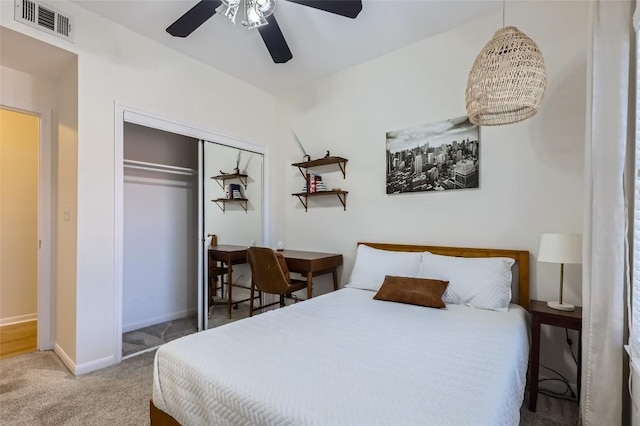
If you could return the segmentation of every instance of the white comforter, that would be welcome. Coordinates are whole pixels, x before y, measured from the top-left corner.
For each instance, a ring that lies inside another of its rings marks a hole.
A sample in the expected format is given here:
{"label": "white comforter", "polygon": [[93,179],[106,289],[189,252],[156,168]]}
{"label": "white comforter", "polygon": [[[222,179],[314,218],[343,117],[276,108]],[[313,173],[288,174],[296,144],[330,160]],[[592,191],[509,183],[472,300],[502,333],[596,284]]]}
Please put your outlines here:
{"label": "white comforter", "polygon": [[373,300],[374,292],[347,288],[311,300],[179,339],[161,347],[155,356],[153,403],[184,425],[375,425],[517,425],[524,391],[528,354],[527,312],[513,304],[508,312],[494,312],[456,305],[441,310]]}

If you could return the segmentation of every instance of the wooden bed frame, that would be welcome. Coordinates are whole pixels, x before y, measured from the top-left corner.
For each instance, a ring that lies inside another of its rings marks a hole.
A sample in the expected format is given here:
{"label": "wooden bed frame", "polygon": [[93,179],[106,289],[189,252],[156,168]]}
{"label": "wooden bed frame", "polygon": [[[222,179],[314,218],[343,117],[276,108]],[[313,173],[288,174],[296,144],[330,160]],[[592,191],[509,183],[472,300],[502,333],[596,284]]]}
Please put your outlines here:
{"label": "wooden bed frame", "polygon": [[[529,259],[530,253],[525,250],[492,249],[480,248],[467,248],[402,244],[358,242],[357,245],[366,245],[373,248],[392,251],[399,251],[422,252],[427,251],[434,254],[459,257],[479,258],[496,257],[505,257],[514,259],[517,263],[518,267],[517,286],[518,284],[518,304],[528,310],[529,308],[529,284],[530,280],[529,271]],[[152,400],[150,402],[150,418],[152,426],[182,426],[173,417],[155,406]]]}

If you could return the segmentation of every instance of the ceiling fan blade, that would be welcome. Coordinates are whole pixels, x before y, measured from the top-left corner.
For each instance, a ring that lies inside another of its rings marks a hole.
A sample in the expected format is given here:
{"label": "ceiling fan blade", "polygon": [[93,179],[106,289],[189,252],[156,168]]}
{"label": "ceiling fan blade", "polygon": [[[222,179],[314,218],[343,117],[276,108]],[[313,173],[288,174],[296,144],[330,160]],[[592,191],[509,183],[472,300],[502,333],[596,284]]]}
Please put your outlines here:
{"label": "ceiling fan blade", "polygon": [[202,0],[179,18],[165,30],[174,37],[187,37],[201,25],[216,13],[216,8],[221,5],[221,0]]}
{"label": "ceiling fan blade", "polygon": [[362,0],[288,0],[291,2],[307,6],[353,19],[356,18],[362,9]]}
{"label": "ceiling fan blade", "polygon": [[285,39],[274,15],[267,16],[268,25],[259,27],[258,30],[266,46],[270,53],[272,58],[275,63],[285,63],[291,59],[292,59],[292,54]]}

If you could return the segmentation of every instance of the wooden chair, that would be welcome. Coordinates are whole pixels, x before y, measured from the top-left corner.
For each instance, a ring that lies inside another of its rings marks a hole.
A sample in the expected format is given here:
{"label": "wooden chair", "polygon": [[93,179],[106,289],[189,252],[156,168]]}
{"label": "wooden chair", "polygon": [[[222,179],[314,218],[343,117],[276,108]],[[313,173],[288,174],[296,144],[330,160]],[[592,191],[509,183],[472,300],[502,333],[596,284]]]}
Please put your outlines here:
{"label": "wooden chair", "polygon": [[252,277],[250,311],[250,316],[253,316],[253,309],[254,288],[264,293],[279,295],[279,301],[266,305],[261,305],[260,309],[278,304],[283,308],[285,305],[284,300],[285,296],[300,290],[305,289],[307,285],[306,281],[290,279],[289,272],[284,257],[280,254],[269,248],[261,247],[249,247],[247,250],[247,259],[251,269]]}

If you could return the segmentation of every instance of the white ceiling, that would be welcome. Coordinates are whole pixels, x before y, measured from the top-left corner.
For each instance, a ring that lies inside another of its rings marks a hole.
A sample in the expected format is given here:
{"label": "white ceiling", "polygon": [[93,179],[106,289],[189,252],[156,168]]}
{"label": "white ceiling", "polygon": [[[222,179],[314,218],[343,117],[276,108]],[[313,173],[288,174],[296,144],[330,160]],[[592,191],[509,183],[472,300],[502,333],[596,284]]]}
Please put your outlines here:
{"label": "white ceiling", "polygon": [[397,49],[488,14],[500,11],[504,2],[500,0],[363,0],[363,10],[354,20],[282,0],[277,0],[275,15],[292,52],[294,58],[285,64],[274,64],[259,34],[240,25],[235,26],[218,13],[186,38],[174,38],[166,32],[165,28],[196,4],[198,0],[179,1],[137,0],[118,1],[74,0],[81,6],[163,44],[274,94],[281,94],[295,87]]}

